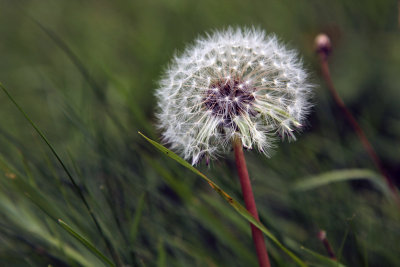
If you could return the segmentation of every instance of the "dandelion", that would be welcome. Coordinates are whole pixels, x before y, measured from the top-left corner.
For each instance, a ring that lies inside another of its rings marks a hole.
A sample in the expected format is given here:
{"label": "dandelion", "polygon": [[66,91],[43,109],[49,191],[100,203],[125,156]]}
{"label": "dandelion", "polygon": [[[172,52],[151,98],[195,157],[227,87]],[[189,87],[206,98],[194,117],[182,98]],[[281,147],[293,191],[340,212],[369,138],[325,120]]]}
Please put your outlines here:
{"label": "dandelion", "polygon": [[[301,127],[310,107],[309,100],[310,86],[307,82],[307,76],[295,52],[287,49],[277,41],[276,36],[266,36],[265,32],[254,29],[230,29],[214,33],[198,39],[179,56],[175,57],[166,72],[157,91],[159,113],[157,114],[164,141],[170,144],[171,148],[181,153],[185,159],[191,159],[193,165],[197,163],[204,157],[208,160],[228,150],[233,145],[238,173],[247,210],[259,221],[258,215],[244,156],[243,147],[250,149],[255,148],[267,155],[271,148],[275,137],[295,139],[294,131]],[[263,233],[251,223],[252,234],[260,266],[270,266]]]}
{"label": "dandelion", "polygon": [[255,148],[268,156],[277,135],[282,138],[295,139],[294,132],[301,127],[305,116],[308,112],[310,105],[308,101],[310,86],[307,82],[307,75],[297,57],[297,53],[287,49],[272,35],[266,36],[265,32],[254,29],[228,29],[221,32],[215,32],[203,38],[199,38],[179,56],[175,57],[164,75],[156,94],[158,98],[158,121],[165,142],[170,144],[172,149],[177,151],[186,159],[196,165],[204,156],[207,160],[230,150],[232,140],[237,137],[246,149]]}

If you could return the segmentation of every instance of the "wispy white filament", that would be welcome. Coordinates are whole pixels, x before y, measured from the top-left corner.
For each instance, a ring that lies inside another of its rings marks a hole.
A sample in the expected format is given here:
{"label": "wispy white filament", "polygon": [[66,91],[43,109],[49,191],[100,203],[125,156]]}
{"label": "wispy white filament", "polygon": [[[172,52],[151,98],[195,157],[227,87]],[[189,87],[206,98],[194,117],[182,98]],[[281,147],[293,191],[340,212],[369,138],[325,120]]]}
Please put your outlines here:
{"label": "wispy white filament", "polygon": [[237,136],[242,140],[243,146],[250,149],[255,147],[267,156],[275,136],[294,138],[294,131],[300,127],[310,107],[308,98],[311,86],[307,82],[307,76],[295,51],[288,50],[272,35],[266,36],[265,32],[254,29],[234,29],[230,28],[224,31],[216,32],[196,40],[194,44],[186,49],[183,54],[174,58],[160,82],[156,95],[158,99],[158,124],[163,133],[163,140],[185,158],[192,160],[192,164],[197,164],[202,157],[212,158],[231,147],[232,137]]}

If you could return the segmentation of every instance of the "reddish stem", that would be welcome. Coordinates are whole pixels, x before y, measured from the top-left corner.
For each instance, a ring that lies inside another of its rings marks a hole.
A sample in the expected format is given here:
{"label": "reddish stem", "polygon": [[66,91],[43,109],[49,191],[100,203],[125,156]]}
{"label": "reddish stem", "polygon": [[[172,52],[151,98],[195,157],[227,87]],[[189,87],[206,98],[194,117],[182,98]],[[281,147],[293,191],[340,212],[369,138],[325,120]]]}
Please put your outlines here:
{"label": "reddish stem", "polygon": [[330,46],[329,39],[325,40],[324,38],[325,44],[322,40],[318,45],[318,38],[317,41],[317,51],[319,56],[322,75],[332,96],[334,100],[341,110],[349,122],[353,129],[357,135],[363,146],[366,151],[376,167],[381,173],[385,181],[392,193],[396,202],[400,207],[400,200],[398,192],[396,187],[392,181],[384,168],[380,159],[362,129],[359,125],[357,121],[352,114],[348,109],[340,97],[335,88],[333,82],[331,78],[330,71],[328,63],[328,56],[331,48]]}
{"label": "reddish stem", "polygon": [[332,247],[329,242],[327,238],[326,233],[324,230],[320,230],[318,234],[318,239],[321,240],[327,251],[329,256],[331,259],[336,261],[337,260],[334,252]]}
{"label": "reddish stem", "polygon": [[[259,221],[259,218],[253,193],[243,151],[242,144],[240,139],[236,138],[233,143],[235,155],[235,159],[238,173],[242,190],[243,196],[247,210]],[[260,267],[270,267],[270,264],[266,247],[263,234],[257,227],[250,223],[252,235]]]}

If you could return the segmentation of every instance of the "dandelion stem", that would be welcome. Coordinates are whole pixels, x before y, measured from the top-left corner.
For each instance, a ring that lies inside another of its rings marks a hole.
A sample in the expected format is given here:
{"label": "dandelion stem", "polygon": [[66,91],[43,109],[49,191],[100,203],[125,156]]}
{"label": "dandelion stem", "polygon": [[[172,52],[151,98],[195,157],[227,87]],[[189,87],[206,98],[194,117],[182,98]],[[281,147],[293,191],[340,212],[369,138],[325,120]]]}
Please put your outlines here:
{"label": "dandelion stem", "polygon": [[391,191],[395,200],[400,208],[400,198],[396,187],[383,166],[382,162],[369,141],[364,132],[352,114],[346,106],[341,98],[337,92],[334,86],[330,73],[328,62],[328,57],[331,50],[331,46],[329,38],[323,34],[319,34],[316,39],[316,50],[319,56],[319,58],[322,75],[331,94],[334,100],[339,107],[357,135],[363,146],[366,151],[376,167],[380,172],[386,183],[388,187]]}
{"label": "dandelion stem", "polygon": [[[235,159],[238,173],[242,190],[243,196],[247,210],[259,221],[259,218],[254,197],[248,172],[244,155],[241,141],[238,137],[233,140],[234,151],[235,153]],[[259,229],[250,223],[252,235],[260,267],[270,267],[270,264],[266,247],[263,234]]]}

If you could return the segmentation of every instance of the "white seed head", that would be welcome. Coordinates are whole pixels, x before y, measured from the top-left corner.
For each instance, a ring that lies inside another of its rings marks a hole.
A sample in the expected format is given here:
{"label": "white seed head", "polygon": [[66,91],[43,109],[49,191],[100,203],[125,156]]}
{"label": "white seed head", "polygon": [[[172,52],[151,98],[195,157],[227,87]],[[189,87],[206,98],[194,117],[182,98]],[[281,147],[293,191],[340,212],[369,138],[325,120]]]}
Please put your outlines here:
{"label": "white seed head", "polygon": [[307,75],[295,52],[287,49],[279,43],[274,35],[266,36],[264,31],[253,29],[229,29],[215,32],[204,37],[200,37],[179,56],[175,56],[160,82],[156,95],[158,99],[158,124],[163,133],[163,140],[186,159],[191,159],[193,164],[198,163],[203,157],[212,158],[221,153],[228,151],[233,137],[240,138],[244,147],[251,149],[255,147],[267,156],[275,136],[294,138],[294,131],[300,127],[310,108],[309,99],[311,86],[307,81]]}

